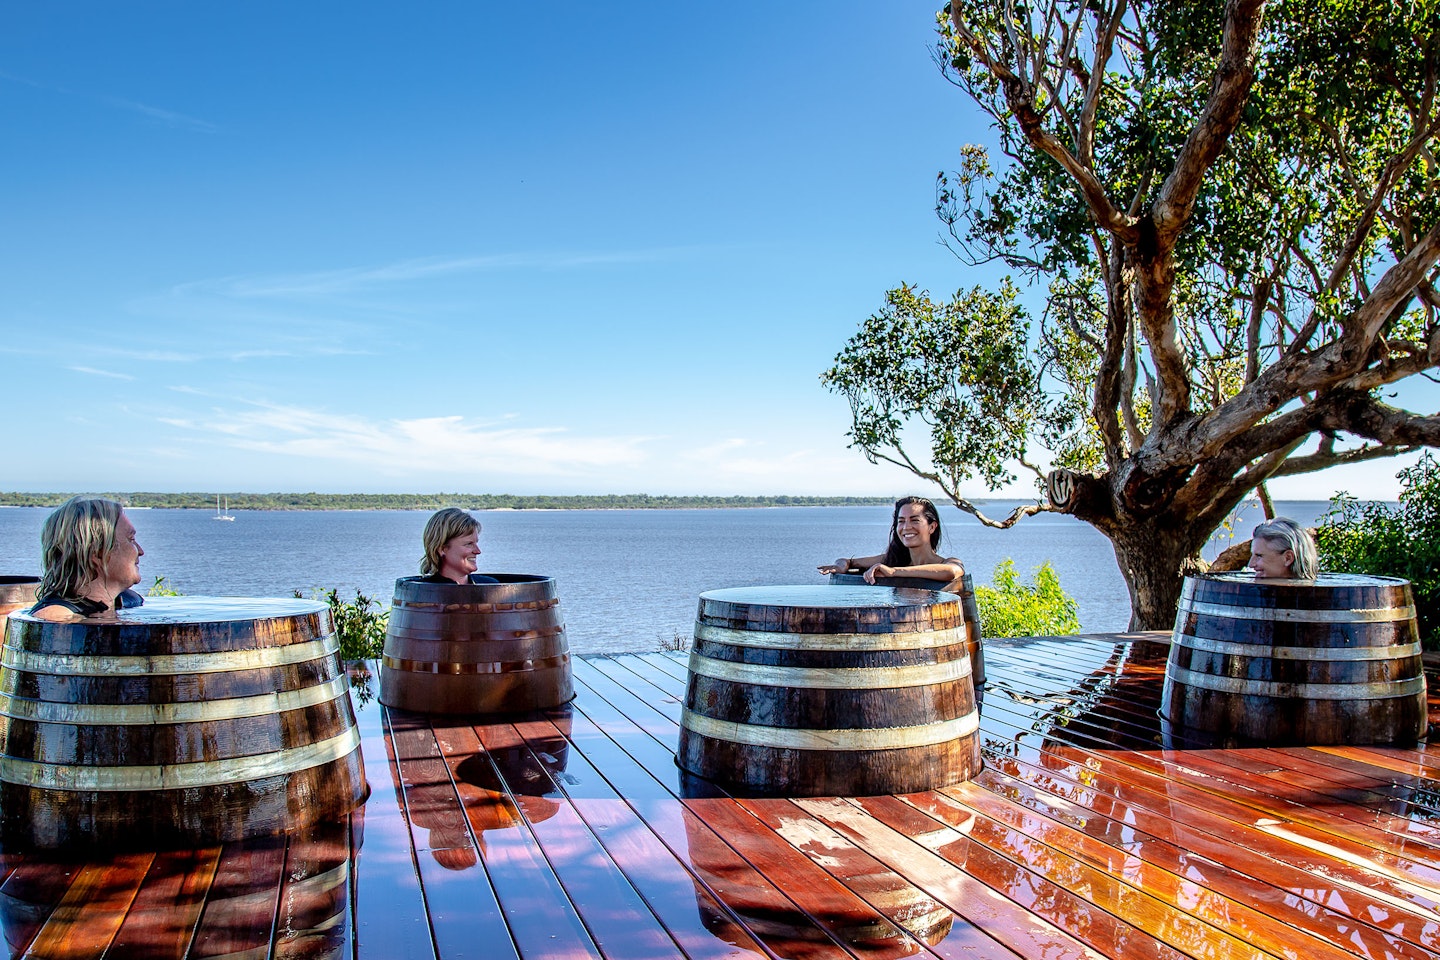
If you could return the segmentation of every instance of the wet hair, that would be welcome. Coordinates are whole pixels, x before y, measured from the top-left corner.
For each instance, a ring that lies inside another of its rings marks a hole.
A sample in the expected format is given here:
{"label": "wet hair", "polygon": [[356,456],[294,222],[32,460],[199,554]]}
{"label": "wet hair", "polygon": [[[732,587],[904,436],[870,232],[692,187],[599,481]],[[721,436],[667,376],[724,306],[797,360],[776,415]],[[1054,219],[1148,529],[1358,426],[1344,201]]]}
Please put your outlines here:
{"label": "wet hair", "polygon": [[884,563],[889,566],[907,566],[910,562],[910,551],[900,540],[896,529],[902,507],[913,504],[919,504],[923,509],[924,516],[935,526],[930,536],[930,546],[932,550],[937,548],[941,539],[941,526],[937,509],[931,500],[922,497],[908,496],[899,499],[895,502],[890,530],[890,537],[885,556]]}
{"label": "wet hair", "polygon": [[1317,550],[1310,534],[1295,521],[1287,517],[1275,517],[1256,526],[1252,534],[1252,539],[1262,539],[1281,552],[1288,550],[1293,552],[1294,558],[1290,570],[1296,578],[1310,580],[1315,578],[1319,572]]}
{"label": "wet hair", "polygon": [[78,598],[83,587],[99,575],[115,545],[118,523],[124,508],[119,502],[101,498],[76,496],[68,500],[47,517],[41,531],[42,575],[38,597]]}
{"label": "wet hair", "polygon": [[442,553],[447,543],[458,537],[462,537],[480,529],[480,522],[467,512],[458,508],[443,508],[429,518],[423,532],[424,555],[420,563],[421,575],[434,575],[440,572],[442,564]]}

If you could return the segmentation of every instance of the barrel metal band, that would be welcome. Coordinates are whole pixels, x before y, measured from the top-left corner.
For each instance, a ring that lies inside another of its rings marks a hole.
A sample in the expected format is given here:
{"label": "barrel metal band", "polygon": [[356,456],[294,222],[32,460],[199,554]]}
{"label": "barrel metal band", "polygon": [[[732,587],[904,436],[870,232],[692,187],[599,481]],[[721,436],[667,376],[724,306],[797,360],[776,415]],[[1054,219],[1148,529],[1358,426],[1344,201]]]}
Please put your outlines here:
{"label": "barrel metal band", "polygon": [[180,675],[242,671],[301,663],[335,655],[339,648],[335,633],[316,640],[282,646],[233,651],[145,656],[49,654],[17,649],[6,644],[0,657],[0,665],[23,672],[64,676],[117,676]]}
{"label": "barrel metal band", "polygon": [[765,686],[798,688],[864,690],[923,686],[960,680],[971,675],[969,656],[943,662],[894,666],[879,666],[856,668],[829,668],[795,667],[742,663],[705,657],[692,652],[688,667],[692,673],[723,681]]}
{"label": "barrel metal band", "polygon": [[1199,673],[1173,664],[1167,666],[1166,681],[1194,688],[1244,696],[1257,696],[1287,699],[1334,700],[1370,700],[1411,697],[1426,692],[1426,681],[1424,676],[1381,682],[1341,683],[1290,683],[1256,680]]}
{"label": "barrel metal band", "polygon": [[1325,646],[1272,646],[1268,644],[1249,644],[1195,637],[1187,634],[1176,634],[1174,638],[1181,647],[1216,654],[1254,657],[1261,659],[1300,661],[1381,661],[1421,656],[1422,648],[1419,642],[1399,645],[1343,647]]}
{"label": "barrel metal band", "polygon": [[1182,600],[1180,615],[1182,619],[1186,612],[1230,619],[1278,622],[1327,623],[1365,623],[1413,620],[1416,615],[1415,606],[1373,608],[1297,610],[1222,604],[1202,601]]}
{"label": "barrel metal band", "polygon": [[193,788],[227,785],[294,773],[345,757],[360,747],[360,737],[357,727],[351,726],[340,734],[314,743],[252,756],[161,765],[88,766],[44,763],[11,757],[0,757],[0,781],[47,789],[104,792]]}
{"label": "barrel metal band", "polygon": [[564,667],[571,660],[568,653],[553,657],[510,661],[452,662],[418,661],[384,655],[381,661],[384,668],[413,673],[451,675],[505,674]]}
{"label": "barrel metal band", "polygon": [[484,614],[523,611],[533,611],[547,609],[556,606],[559,602],[558,598],[536,601],[457,603],[446,603],[431,601],[408,600],[403,598],[397,598],[392,601],[392,607],[396,607],[434,613],[475,613]]}
{"label": "barrel metal band", "polygon": [[452,629],[419,629],[409,625],[390,635],[408,641],[471,643],[489,642],[496,643],[511,643],[521,641],[547,640],[565,635],[567,628],[562,624],[543,630],[522,630],[458,632]]}
{"label": "barrel metal band", "polygon": [[746,745],[788,749],[831,751],[897,749],[937,745],[971,735],[979,728],[979,713],[974,710],[964,716],[934,723],[904,727],[827,729],[784,728],[740,723],[708,717],[684,708],[682,712],[682,727],[702,736]]}
{"label": "barrel metal band", "polygon": [[812,634],[786,632],[744,631],[704,624],[697,621],[694,634],[696,639],[731,645],[763,648],[824,651],[871,651],[929,649],[956,645],[964,642],[964,635],[956,628],[938,630],[897,633],[846,633]]}
{"label": "barrel metal band", "polygon": [[343,674],[330,681],[291,691],[266,693],[254,696],[211,700],[137,704],[84,704],[33,700],[0,694],[0,716],[29,721],[87,726],[146,725],[216,721],[270,715],[278,712],[311,707],[348,696],[349,678]]}

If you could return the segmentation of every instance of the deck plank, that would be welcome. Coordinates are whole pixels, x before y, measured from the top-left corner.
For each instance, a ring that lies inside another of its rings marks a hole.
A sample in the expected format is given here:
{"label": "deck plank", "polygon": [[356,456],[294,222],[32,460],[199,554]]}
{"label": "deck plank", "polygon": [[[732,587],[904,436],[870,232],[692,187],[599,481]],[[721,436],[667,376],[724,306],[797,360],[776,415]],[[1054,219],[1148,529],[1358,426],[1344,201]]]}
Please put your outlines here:
{"label": "deck plank", "polygon": [[[576,669],[577,680],[602,697],[584,701],[583,714],[631,761],[621,793],[648,828],[682,861],[714,901],[724,906],[720,915],[706,920],[720,930],[734,922],[780,956],[799,958],[849,957],[841,944],[782,889],[748,863],[680,800],[680,779],[672,748],[665,747],[656,736],[666,736],[673,742],[673,725],[653,711],[639,711],[640,718],[631,718],[611,701],[639,707],[641,701],[587,663]],[[629,766],[613,753],[604,768],[608,777],[613,769]],[[746,923],[745,918],[765,917],[767,922]]]}
{"label": "deck plank", "polygon": [[12,958],[23,955],[84,864],[48,858],[42,854],[26,858],[15,867],[0,888],[0,931]]}
{"label": "deck plank", "polygon": [[[649,779],[623,750],[581,712],[563,718],[569,728],[564,734],[570,745],[563,775],[553,780],[623,874],[642,897],[686,956],[700,960],[748,957],[765,951],[747,932],[737,929],[723,939],[715,936],[705,918],[722,916],[725,911],[673,852],[661,842],[615,788],[614,782],[624,782],[626,775]],[[545,721],[531,720],[521,725],[528,737],[547,739],[560,731],[552,724],[547,728]]]}
{"label": "deck plank", "polygon": [[230,955],[268,957],[275,927],[286,849],[285,837],[265,837],[225,844],[188,956],[194,958],[225,957]]}
{"label": "deck plank", "polygon": [[[1315,874],[1276,862],[1244,846],[1232,844],[1140,806],[1126,804],[1078,783],[1062,784],[1047,773],[1013,760],[1007,774],[989,767],[973,783],[941,792],[946,796],[974,786],[1107,842],[1110,846],[1201,884],[1204,888],[1254,908],[1271,917],[1285,917],[1288,924],[1364,956],[1430,957],[1428,951],[1366,921],[1367,909],[1347,909],[1349,889],[1318,882]],[[1084,794],[1080,803],[1066,799],[1073,791]]]}
{"label": "deck plank", "polygon": [[215,875],[221,853],[220,846],[196,850],[166,851],[155,855],[141,887],[112,943],[105,953],[106,960],[178,960],[188,952],[209,889]]}
{"label": "deck plank", "polygon": [[736,800],[745,809],[873,907],[929,946],[931,952],[943,958],[991,958],[1006,960],[1017,956],[965,917],[953,913],[923,889],[796,805],[793,800],[773,798]]}
{"label": "deck plank", "polygon": [[[436,955],[407,819],[397,765],[393,758],[383,710],[378,700],[370,699],[355,710],[370,793],[364,806],[352,814],[352,925],[356,960],[435,960]],[[372,667],[373,689],[378,689],[378,670]]]}
{"label": "deck plank", "polygon": [[154,855],[143,853],[118,856],[107,863],[88,864],[77,872],[65,894],[37,933],[25,956],[53,960],[93,957],[102,954],[112,942],[133,902]]}
{"label": "deck plank", "polygon": [[[1421,945],[1435,950],[1437,930],[1433,896],[1422,888],[1368,868],[1361,860],[1334,857],[1321,845],[1286,842],[1271,830],[1258,830],[1256,810],[1222,794],[1197,788],[1142,768],[1114,761],[1110,751],[1084,749],[1052,740],[1039,749],[1012,740],[1019,757],[1041,772],[1037,780],[1046,790],[1065,796],[1064,782],[1080,785],[1068,796],[1088,808],[1099,794],[1154,813],[1156,817],[1209,834],[1235,849],[1257,851],[1265,858],[1308,875],[1310,887],[1329,902],[1353,904],[1352,915],[1367,916]],[[982,717],[982,730],[1003,729],[1004,712],[996,699]],[[1200,849],[1200,834],[1188,834],[1183,841]],[[1257,863],[1256,875],[1270,882],[1273,878],[1259,868]]]}
{"label": "deck plank", "polygon": [[674,758],[687,677],[684,653],[575,658],[578,699],[565,708],[522,717],[447,720],[385,710],[361,691],[354,695],[371,796],[347,819],[286,835],[200,850],[79,858],[10,850],[0,855],[0,933],[9,956],[202,958],[589,958],[593,960],[728,960],[759,956],[835,960],[1061,957],[1300,957],[1317,960],[1440,957],[1440,757],[1428,745],[1218,748],[1209,738],[1172,729],[1157,717],[1166,634],[1109,635],[986,641],[988,685],[980,712],[984,767],[971,782],[898,798],[736,798],[677,769]]}
{"label": "deck plank", "polygon": [[674,956],[679,947],[596,839],[535,753],[539,751],[552,759],[552,770],[563,771],[568,763],[568,742],[561,737],[547,737],[529,744],[512,723],[497,722],[475,726],[476,732],[499,773],[508,795],[527,821],[538,845],[596,945],[608,960],[648,960]]}
{"label": "deck plank", "polygon": [[448,727],[446,750],[467,758],[463,771],[457,768],[456,785],[477,839],[494,892],[519,954],[527,959],[573,957],[602,958],[601,953],[540,848],[534,834],[504,786],[503,780],[473,727]]}
{"label": "deck plank", "polygon": [[[448,958],[483,957],[520,957],[486,869],[477,838],[483,838],[486,823],[480,803],[467,812],[454,773],[476,755],[459,749],[447,757],[446,750],[457,730],[474,751],[479,752],[467,722],[445,718],[426,720],[410,716],[400,730],[391,725],[395,750],[406,758],[397,761],[401,789],[410,823],[410,833],[437,955]],[[473,832],[470,816],[478,817]]]}

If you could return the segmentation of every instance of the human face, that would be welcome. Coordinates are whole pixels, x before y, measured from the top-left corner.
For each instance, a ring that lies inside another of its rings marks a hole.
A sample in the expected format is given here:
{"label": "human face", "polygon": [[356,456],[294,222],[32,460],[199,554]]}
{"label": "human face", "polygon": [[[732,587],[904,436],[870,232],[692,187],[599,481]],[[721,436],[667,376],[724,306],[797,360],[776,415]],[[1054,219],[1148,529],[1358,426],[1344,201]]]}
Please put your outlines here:
{"label": "human face", "polygon": [[114,545],[106,558],[102,575],[104,580],[118,592],[138,584],[142,580],[138,567],[138,559],[144,555],[144,551],[138,543],[135,528],[123,511],[118,518]]}
{"label": "human face", "polygon": [[896,535],[903,545],[909,550],[923,549],[927,550],[931,548],[931,537],[936,525],[926,515],[924,506],[917,503],[910,503],[902,506],[895,522]]}
{"label": "human face", "polygon": [[1251,541],[1251,557],[1248,565],[1258,578],[1294,578],[1293,567],[1295,555],[1291,549],[1279,550],[1272,541],[1257,537]]}
{"label": "human face", "polygon": [[476,558],[482,553],[478,545],[479,528],[469,534],[453,538],[446,542],[440,553],[441,564],[439,572],[441,576],[459,583],[465,582],[469,575],[477,570]]}

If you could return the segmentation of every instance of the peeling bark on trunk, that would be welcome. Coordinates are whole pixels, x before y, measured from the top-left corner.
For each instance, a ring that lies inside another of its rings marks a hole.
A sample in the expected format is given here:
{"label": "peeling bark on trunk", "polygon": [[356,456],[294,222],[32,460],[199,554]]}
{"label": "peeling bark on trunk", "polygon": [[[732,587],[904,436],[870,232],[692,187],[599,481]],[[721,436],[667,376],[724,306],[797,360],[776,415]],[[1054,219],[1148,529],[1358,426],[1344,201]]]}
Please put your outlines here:
{"label": "peeling bark on trunk", "polygon": [[1119,525],[1109,534],[1119,566],[1125,578],[1131,599],[1130,630],[1171,629],[1174,625],[1185,574],[1200,573],[1199,552],[1207,537],[1195,533],[1195,525],[1181,518],[1165,515],[1150,522]]}

